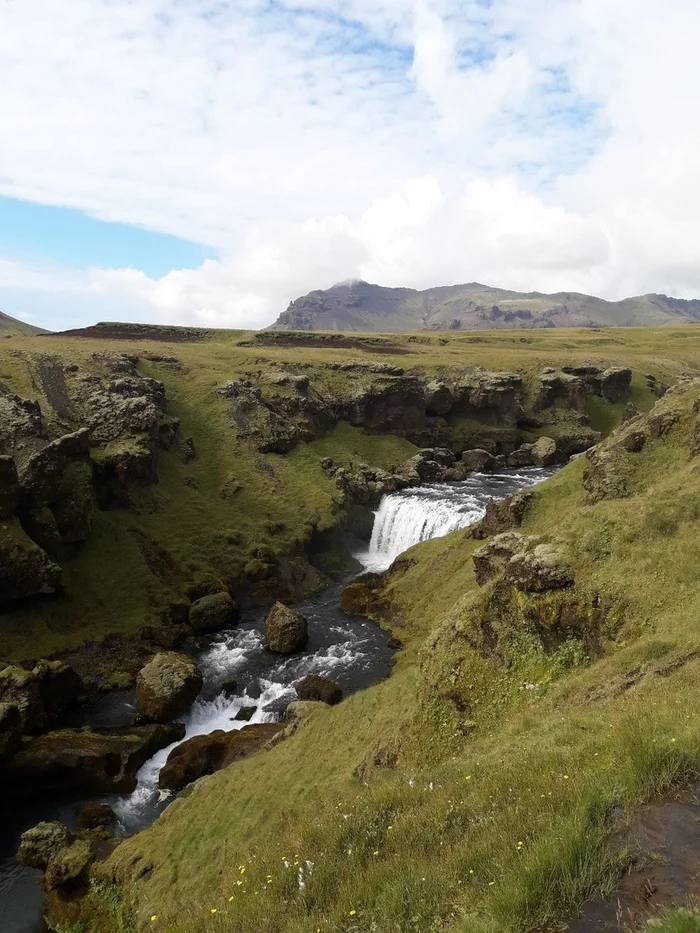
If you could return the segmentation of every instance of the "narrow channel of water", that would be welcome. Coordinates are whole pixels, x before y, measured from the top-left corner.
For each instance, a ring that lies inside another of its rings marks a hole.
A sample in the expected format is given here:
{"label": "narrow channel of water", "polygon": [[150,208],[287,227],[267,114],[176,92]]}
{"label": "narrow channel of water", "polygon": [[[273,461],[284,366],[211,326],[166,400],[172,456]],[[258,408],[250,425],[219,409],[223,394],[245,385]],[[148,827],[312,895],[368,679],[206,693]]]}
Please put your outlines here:
{"label": "narrow channel of water", "polygon": [[[339,591],[349,581],[343,580],[295,606],[309,621],[309,644],[303,652],[282,659],[266,651],[263,640],[265,610],[247,612],[235,628],[200,640],[194,653],[205,678],[204,690],[185,718],[186,738],[220,729],[238,729],[247,724],[235,718],[242,707],[256,707],[250,722],[277,721],[295,695],[295,684],[310,672],[327,676],[339,683],[345,696],[372,685],[390,673],[392,651],[387,646],[387,633],[365,620],[347,618],[338,608]],[[503,497],[546,479],[552,471],[532,468],[495,474],[472,474],[464,483],[432,484],[384,497],[376,514],[370,547],[356,556],[367,570],[384,571],[396,557],[414,544],[467,526],[482,517],[487,500]],[[37,883],[39,873],[16,865],[13,858],[22,832],[43,820],[60,820],[74,827],[79,810],[87,796],[37,800],[12,806],[0,829],[0,933],[45,933],[41,915],[42,895]],[[109,795],[98,798],[114,807],[122,834],[130,834],[152,823],[171,798],[158,793],[158,774],[173,746],[158,753],[139,770],[137,790],[126,796]],[[95,728],[114,729],[129,725],[135,714],[133,690],[98,697],[82,709],[81,718]],[[235,691],[225,696],[221,685],[233,679],[237,682]]]}

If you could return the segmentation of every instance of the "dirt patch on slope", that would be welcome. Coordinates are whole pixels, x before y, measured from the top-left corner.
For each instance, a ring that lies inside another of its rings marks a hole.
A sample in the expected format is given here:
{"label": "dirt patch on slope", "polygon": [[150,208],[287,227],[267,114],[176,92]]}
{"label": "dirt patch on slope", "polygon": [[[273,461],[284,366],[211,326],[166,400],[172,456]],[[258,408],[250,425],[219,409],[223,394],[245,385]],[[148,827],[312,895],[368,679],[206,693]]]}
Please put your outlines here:
{"label": "dirt patch on slope", "polygon": [[353,338],[341,333],[336,334],[320,333],[302,333],[262,332],[255,335],[255,344],[271,347],[328,348],[334,349],[338,348],[360,350],[372,353],[378,353],[394,355],[406,355],[411,352],[407,349],[392,343],[384,338],[362,337]]}
{"label": "dirt patch on slope", "polygon": [[92,326],[44,335],[45,339],[71,337],[88,338],[102,340],[125,340],[138,341],[142,340],[168,342],[197,342],[206,338],[210,332],[200,328],[175,327],[141,324],[119,323],[99,323]]}
{"label": "dirt patch on slope", "polygon": [[609,897],[584,904],[579,918],[568,925],[568,933],[618,933],[645,929],[646,920],[668,907],[684,905],[700,897],[700,784],[670,800],[643,807],[638,811],[631,825],[623,834],[621,843],[628,847],[631,855],[626,871],[619,880],[616,890]]}

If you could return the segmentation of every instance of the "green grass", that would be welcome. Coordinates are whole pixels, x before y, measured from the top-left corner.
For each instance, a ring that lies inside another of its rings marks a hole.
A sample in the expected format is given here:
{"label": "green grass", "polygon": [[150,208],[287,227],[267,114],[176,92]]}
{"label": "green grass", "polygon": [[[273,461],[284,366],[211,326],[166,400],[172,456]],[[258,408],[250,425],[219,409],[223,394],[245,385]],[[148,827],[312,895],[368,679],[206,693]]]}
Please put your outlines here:
{"label": "green grass", "polygon": [[[539,488],[523,531],[568,543],[579,595],[597,593],[619,610],[600,657],[569,664],[530,645],[506,666],[476,657],[456,627],[471,600],[485,598],[474,582],[471,555],[477,544],[463,531],[415,547],[384,587],[395,626],[405,644],[390,679],[323,712],[291,740],[197,783],[147,831],[122,844],[103,868],[100,885],[81,907],[90,931],[160,929],[182,933],[217,930],[233,933],[398,933],[404,931],[467,933],[527,933],[549,929],[574,914],[585,899],[610,892],[626,855],[613,840],[620,814],[700,776],[700,645],[697,626],[700,603],[695,555],[700,477],[688,447],[695,416],[691,409],[700,386],[666,400],[682,417],[667,440],[650,440],[642,453],[632,455],[632,495],[626,499],[587,505],[581,483],[586,458],[578,459]],[[694,930],[678,912],[663,920],[661,930]]]}

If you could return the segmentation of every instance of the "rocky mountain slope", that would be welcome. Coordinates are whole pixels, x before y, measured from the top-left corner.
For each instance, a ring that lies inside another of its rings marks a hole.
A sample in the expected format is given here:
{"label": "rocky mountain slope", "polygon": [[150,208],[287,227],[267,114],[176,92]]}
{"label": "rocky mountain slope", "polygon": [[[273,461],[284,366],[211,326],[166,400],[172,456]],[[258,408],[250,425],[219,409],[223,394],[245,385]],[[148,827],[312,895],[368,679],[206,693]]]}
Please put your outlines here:
{"label": "rocky mountain slope", "polygon": [[29,336],[47,333],[43,329],[11,317],[0,311],[0,338],[18,335],[25,336]]}
{"label": "rocky mountain slope", "polygon": [[326,290],[316,290],[292,302],[270,328],[285,330],[337,330],[393,333],[400,332],[566,327],[632,326],[692,323],[700,321],[700,299],[688,301],[652,294],[611,302],[583,294],[566,292],[549,295],[535,292],[521,293],[490,287],[477,283],[433,288],[421,291],[407,288],[388,288],[361,281],[338,284]]}

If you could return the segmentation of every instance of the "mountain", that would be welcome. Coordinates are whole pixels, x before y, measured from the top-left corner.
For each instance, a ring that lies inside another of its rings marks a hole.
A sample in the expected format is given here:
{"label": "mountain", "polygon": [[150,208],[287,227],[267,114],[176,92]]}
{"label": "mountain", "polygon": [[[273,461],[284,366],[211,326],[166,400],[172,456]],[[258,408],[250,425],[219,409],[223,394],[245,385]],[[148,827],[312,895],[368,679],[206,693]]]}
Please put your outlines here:
{"label": "mountain", "polygon": [[48,332],[43,329],[16,319],[0,311],[0,337],[15,336],[33,336],[46,333]]}
{"label": "mountain", "polygon": [[490,287],[477,283],[432,288],[423,291],[407,288],[388,288],[361,281],[340,283],[326,290],[316,290],[291,302],[270,329],[305,330],[399,332],[562,327],[629,326],[695,323],[700,321],[700,299],[686,300],[651,294],[613,302],[574,292],[547,294],[537,292],[523,293]]}

